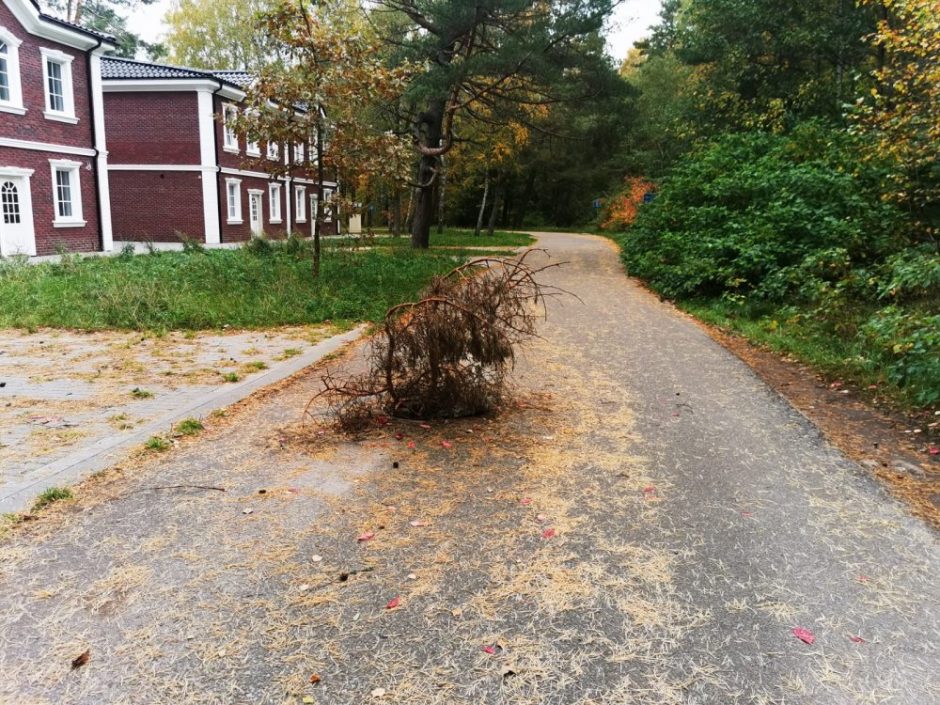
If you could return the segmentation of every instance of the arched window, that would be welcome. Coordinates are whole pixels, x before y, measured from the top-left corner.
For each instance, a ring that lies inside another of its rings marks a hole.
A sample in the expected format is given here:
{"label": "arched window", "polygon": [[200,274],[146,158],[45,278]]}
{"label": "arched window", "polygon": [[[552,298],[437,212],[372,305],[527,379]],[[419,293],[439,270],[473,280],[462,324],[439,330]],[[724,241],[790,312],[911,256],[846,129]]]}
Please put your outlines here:
{"label": "arched window", "polygon": [[3,224],[18,224],[21,222],[20,217],[20,209],[18,189],[14,183],[9,181],[4,183],[0,188],[0,206],[2,208]]}

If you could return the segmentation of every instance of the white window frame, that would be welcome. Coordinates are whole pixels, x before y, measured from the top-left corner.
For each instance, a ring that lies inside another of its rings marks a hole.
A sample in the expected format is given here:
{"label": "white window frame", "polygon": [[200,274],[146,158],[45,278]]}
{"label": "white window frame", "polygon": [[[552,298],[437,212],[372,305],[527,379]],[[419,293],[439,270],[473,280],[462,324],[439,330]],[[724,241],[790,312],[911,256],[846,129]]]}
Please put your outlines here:
{"label": "white window frame", "polygon": [[266,147],[267,158],[272,161],[278,161],[280,157],[280,147],[277,142],[269,141]]}
{"label": "white window frame", "polygon": [[[239,143],[238,136],[234,128],[231,124],[231,120],[237,115],[238,107],[230,103],[223,103],[222,107],[223,137],[223,151],[239,154]],[[230,118],[230,114],[234,117]]]}
{"label": "white window frame", "polygon": [[281,199],[282,185],[279,183],[269,183],[269,224],[278,224],[282,223],[282,216]]}
{"label": "white window frame", "polygon": [[[246,134],[246,155],[254,157],[261,157],[260,143],[257,141],[250,141],[249,137]],[[250,115],[255,116],[253,115],[257,114],[252,111]]]}
{"label": "white window frame", "polygon": [[[241,179],[233,178],[226,178],[226,203],[227,223],[235,225],[243,223],[242,199],[241,194]],[[232,199],[231,186],[235,186],[235,198]]]}
{"label": "white window frame", "polygon": [[[50,159],[52,195],[53,199],[53,228],[83,227],[87,224],[83,217],[81,183],[80,174],[82,163],[77,161],[57,159]],[[68,216],[59,216],[59,200],[57,176],[58,172],[65,172],[69,174],[70,203],[72,214]]]}
{"label": "white window frame", "polygon": [[[75,113],[75,107],[72,74],[72,64],[74,57],[61,51],[40,47],[42,58],[43,90],[45,103],[44,115],[46,119],[76,124],[79,120]],[[51,103],[51,94],[49,88],[49,63],[60,65],[63,96],[63,110],[54,110]]]}
{"label": "white window frame", "polygon": [[303,143],[294,143],[294,163],[299,165],[304,163],[305,159],[305,147]]}
{"label": "white window frame", "polygon": [[295,186],[295,223],[307,223],[306,208],[306,186]]}
{"label": "white window frame", "polygon": [[26,109],[23,104],[21,79],[20,74],[19,49],[22,42],[4,27],[0,27],[0,39],[7,47],[6,57],[10,96],[8,100],[0,100],[0,111],[22,115],[26,113]]}

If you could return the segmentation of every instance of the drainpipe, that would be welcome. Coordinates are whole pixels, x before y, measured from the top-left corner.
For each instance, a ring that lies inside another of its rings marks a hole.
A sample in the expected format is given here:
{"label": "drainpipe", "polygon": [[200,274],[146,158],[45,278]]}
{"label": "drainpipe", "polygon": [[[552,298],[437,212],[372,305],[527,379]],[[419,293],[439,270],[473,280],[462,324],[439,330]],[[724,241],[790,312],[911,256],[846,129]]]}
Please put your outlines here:
{"label": "drainpipe", "polygon": [[92,159],[92,168],[94,187],[94,199],[96,212],[99,244],[99,251],[103,251],[104,242],[103,237],[102,216],[101,205],[99,196],[100,184],[97,159],[100,153],[95,132],[95,112],[92,83],[92,72],[91,65],[93,52],[100,48],[103,43],[102,38],[98,37],[96,45],[85,52],[86,60],[86,79],[88,96],[91,138],[94,152]]}

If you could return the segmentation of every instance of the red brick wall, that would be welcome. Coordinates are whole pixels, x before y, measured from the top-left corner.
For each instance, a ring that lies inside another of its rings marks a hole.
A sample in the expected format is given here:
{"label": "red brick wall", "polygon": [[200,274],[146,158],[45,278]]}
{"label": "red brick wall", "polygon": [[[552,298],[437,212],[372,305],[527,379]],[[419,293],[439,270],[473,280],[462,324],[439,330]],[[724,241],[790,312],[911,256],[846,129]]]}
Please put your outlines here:
{"label": "red brick wall", "polygon": [[[249,189],[262,190],[262,228],[266,237],[273,238],[282,238],[287,236],[286,186],[282,185],[280,196],[282,207],[280,224],[271,224],[270,219],[270,207],[269,188],[270,180],[242,175],[219,174],[219,191],[223,216],[222,223],[222,242],[239,242],[248,240],[251,235],[248,194]],[[228,224],[228,209],[226,179],[235,178],[240,179],[242,214],[243,224]]]}
{"label": "red brick wall", "polygon": [[105,93],[104,98],[108,150],[110,164],[176,164],[199,165],[200,153],[197,96],[196,91],[178,92],[153,92]]}
{"label": "red brick wall", "polygon": [[[99,222],[97,206],[93,158],[71,155],[0,147],[0,165],[34,169],[29,181],[33,212],[33,221],[38,255],[54,254],[60,249],[75,252],[100,250]],[[49,159],[65,159],[82,163],[79,177],[83,215],[86,225],[79,227],[57,228],[52,225],[55,213],[52,174]]]}
{"label": "red brick wall", "polygon": [[[93,127],[91,118],[86,56],[83,50],[67,46],[31,35],[20,25],[5,4],[0,1],[0,24],[22,41],[19,50],[20,75],[23,97],[23,104],[27,111],[23,116],[0,111],[0,133],[3,137],[73,146],[93,147]],[[79,120],[77,125],[46,119],[43,114],[45,106],[41,47],[62,51],[74,57],[71,65],[75,112]]]}
{"label": "red brick wall", "polygon": [[195,172],[114,171],[109,174],[114,241],[159,242],[180,242],[177,232],[198,240],[203,240],[205,231],[202,197],[202,173]]}

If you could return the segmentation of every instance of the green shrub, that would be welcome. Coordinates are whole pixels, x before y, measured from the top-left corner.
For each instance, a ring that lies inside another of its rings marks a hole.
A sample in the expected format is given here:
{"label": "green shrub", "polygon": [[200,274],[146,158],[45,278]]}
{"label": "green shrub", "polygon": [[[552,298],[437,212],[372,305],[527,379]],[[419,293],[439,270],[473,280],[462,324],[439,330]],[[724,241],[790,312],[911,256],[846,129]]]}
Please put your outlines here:
{"label": "green shrub", "polygon": [[917,310],[904,309],[896,306],[890,306],[876,312],[861,329],[873,349],[879,351],[888,380],[907,390],[915,402],[925,406],[940,403],[940,315]]}

